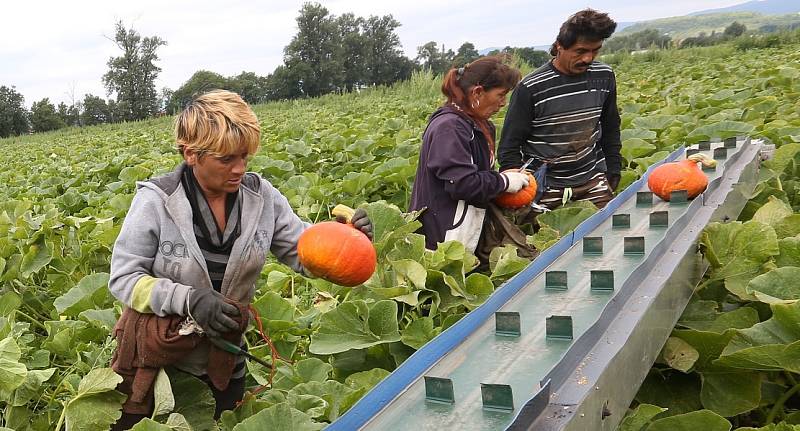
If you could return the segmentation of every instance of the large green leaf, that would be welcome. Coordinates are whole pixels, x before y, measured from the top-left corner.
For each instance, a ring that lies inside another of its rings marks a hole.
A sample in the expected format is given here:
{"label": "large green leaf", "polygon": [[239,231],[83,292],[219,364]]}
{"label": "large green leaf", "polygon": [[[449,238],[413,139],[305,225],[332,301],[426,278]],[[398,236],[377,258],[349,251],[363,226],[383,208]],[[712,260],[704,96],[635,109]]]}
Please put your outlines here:
{"label": "large green leaf", "polygon": [[51,378],[56,370],[54,367],[42,370],[30,370],[28,371],[23,384],[16,388],[11,404],[15,406],[22,406],[26,404],[30,401],[36,398],[44,383]]}
{"label": "large green leaf", "polygon": [[346,385],[354,389],[362,389],[370,390],[391,373],[389,371],[379,368],[374,368],[370,370],[356,373],[349,375],[345,380]]}
{"label": "large green leaf", "polygon": [[182,415],[195,431],[206,430],[213,430],[216,426],[214,418],[216,403],[213,394],[207,384],[201,380],[187,373],[178,371],[168,372],[173,392],[175,405],[174,412]]}
{"label": "large green leaf", "polygon": [[33,274],[37,272],[47,265],[53,258],[52,244],[42,237],[35,243],[30,245],[27,251],[22,257],[20,264],[19,271],[20,275],[24,278],[28,278]]}
{"label": "large green leaf", "polygon": [[109,273],[97,273],[85,276],[79,281],[77,285],[64,294],[55,299],[53,304],[60,315],[74,316],[83,311],[102,305],[109,296],[107,287],[108,287]]}
{"label": "large green leaf", "polygon": [[559,232],[561,237],[572,231],[582,222],[598,211],[596,207],[591,202],[585,201],[579,201],[577,202],[571,202],[564,206],[543,214],[537,217],[537,221],[540,225],[549,227]]}
{"label": "large green leaf", "polygon": [[122,382],[122,378],[109,368],[98,368],[90,371],[80,382],[76,395],[67,404],[65,408],[65,421],[67,430],[106,430],[121,417],[122,403],[127,399],[125,395],[115,390],[116,386]]}
{"label": "large green leaf", "polygon": [[771,318],[748,329],[735,330],[735,334],[715,363],[727,367],[757,370],[780,370],[785,369],[795,372],[800,372],[800,300],[789,304],[771,304],[773,314]]}
{"label": "large green leaf", "polygon": [[663,359],[666,364],[672,368],[684,372],[688,372],[693,366],[699,357],[698,351],[688,343],[680,338],[674,337],[669,337],[664,346],[661,353]]}
{"label": "large green leaf", "polygon": [[21,352],[18,345],[11,336],[0,340],[0,399],[9,401],[13,391],[25,382],[28,371],[24,364],[20,363]]}
{"label": "large green leaf", "polygon": [[401,332],[401,341],[406,345],[415,349],[419,349],[425,344],[439,334],[440,328],[434,327],[433,319],[429,317],[423,317],[414,320],[405,328]]}
{"label": "large green leaf", "polygon": [[779,255],[775,258],[775,262],[778,267],[793,266],[800,267],[800,237],[792,237],[779,240]]}
{"label": "large green leaf", "polygon": [[800,267],[790,266],[775,268],[768,272],[752,279],[747,286],[747,291],[753,294],[762,301],[768,303],[789,300],[794,301],[800,299]]}
{"label": "large green leaf", "polygon": [[169,377],[165,371],[161,369],[158,374],[154,383],[154,411],[153,415],[157,416],[169,414],[175,407],[175,401],[170,382]]}
{"label": "large green leaf", "polygon": [[651,371],[645,379],[636,396],[636,401],[640,403],[658,405],[669,409],[661,415],[667,416],[680,414],[695,411],[702,408],[700,397],[701,384],[697,375],[693,373],[687,374],[675,371],[669,371],[662,373]]}
{"label": "large green leaf", "polygon": [[353,349],[363,349],[374,345],[399,341],[400,337],[397,322],[397,306],[395,302],[390,300],[379,301],[370,305],[361,300],[341,303],[337,308],[323,315],[320,322],[320,328],[311,338],[310,351],[315,354],[325,355],[338,353]]}
{"label": "large green leaf", "polygon": [[754,372],[743,372],[738,369],[731,372],[705,372],[701,373],[702,380],[701,399],[704,407],[724,417],[731,417],[757,408],[761,400],[761,374]]}
{"label": "large green leaf", "polygon": [[323,382],[328,378],[333,368],[330,364],[324,362],[317,358],[308,358],[299,361],[295,364],[291,366],[282,366],[277,369],[277,373],[272,386],[275,389],[290,389],[298,384],[314,381]]}
{"label": "large green leaf", "polygon": [[720,121],[718,122],[699,127],[691,131],[687,136],[690,138],[707,138],[718,137],[725,138],[750,133],[755,127],[752,125],[747,123],[735,121]]}
{"label": "large green leaf", "polygon": [[518,256],[516,247],[512,245],[506,245],[501,247],[497,247],[492,250],[490,254],[490,268],[492,272],[490,277],[494,280],[504,280],[511,277],[519,272],[530,264],[529,260]]}
{"label": "large green leaf", "polygon": [[702,410],[655,420],[647,429],[647,431],[729,431],[731,428],[731,423],[723,417],[715,413],[708,410]]}
{"label": "large green leaf", "polygon": [[409,259],[400,259],[402,260],[391,261],[391,265],[398,275],[409,281],[411,285],[418,289],[425,289],[426,271],[424,266],[415,260]]}
{"label": "large green leaf", "polygon": [[756,212],[751,219],[774,227],[783,219],[793,214],[792,208],[785,202],[773,196],[769,196],[768,201],[760,208]]}
{"label": "large green leaf", "polygon": [[618,427],[616,431],[642,431],[647,424],[657,415],[667,410],[667,409],[648,404],[639,404],[636,408],[628,413]]}
{"label": "large green leaf", "polygon": [[309,431],[316,431],[323,428],[325,424],[314,422],[311,417],[304,413],[291,407],[286,403],[281,403],[262,410],[246,419],[234,427],[232,431],[253,431],[276,430]]}
{"label": "large green leaf", "polygon": [[348,401],[348,397],[356,391],[352,388],[334,380],[329,380],[325,382],[312,382],[300,384],[291,389],[289,393],[295,395],[313,395],[323,399],[327,402],[325,417],[327,421],[332,421],[339,417],[343,411],[343,409]]}

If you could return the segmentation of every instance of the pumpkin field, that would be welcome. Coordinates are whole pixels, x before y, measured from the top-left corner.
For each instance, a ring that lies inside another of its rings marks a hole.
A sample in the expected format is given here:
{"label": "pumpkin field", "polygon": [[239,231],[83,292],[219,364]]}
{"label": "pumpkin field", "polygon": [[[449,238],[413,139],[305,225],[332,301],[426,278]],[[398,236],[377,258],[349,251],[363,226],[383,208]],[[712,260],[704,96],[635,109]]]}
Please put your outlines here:
{"label": "pumpkin field", "polygon": [[[489,272],[471,272],[478,260],[458,242],[447,242],[434,251],[425,250],[416,214],[406,212],[426,119],[442,101],[439,77],[417,72],[409,81],[359,92],[253,106],[262,129],[262,146],[247,166],[277,186],[300,217],[312,223],[330,220],[336,204],[365,208],[373,223],[378,269],[366,283],[350,288],[303,276],[271,259],[263,269],[254,305],[260,317],[246,334],[250,353],[273,364],[274,371],[248,360],[248,394],[241,405],[214,421],[214,398],[203,381],[180,374],[161,373],[155,386],[156,410],[135,430],[318,430],[336,419],[412,353],[483,302],[496,288],[530,263],[509,247],[494,249]],[[773,158],[763,164],[760,181],[738,221],[710,224],[701,236],[701,248],[711,266],[619,428],[628,431],[763,429],[800,430],[800,118],[800,42],[788,42],[780,46],[742,51],[731,45],[660,51],[605,59],[616,69],[622,126],[624,168],[620,191],[676,148],[708,139],[744,136],[766,139],[777,147]],[[115,342],[109,335],[122,310],[107,290],[111,250],[139,181],[172,170],[180,160],[172,133],[172,117],[146,121],[79,128],[0,140],[0,430],[106,430],[119,416],[124,396],[114,389],[122,379],[108,367]],[[539,217],[541,229],[527,239],[539,249],[548,247],[597,210],[590,206],[571,204]],[[501,128],[503,111],[492,120]]]}

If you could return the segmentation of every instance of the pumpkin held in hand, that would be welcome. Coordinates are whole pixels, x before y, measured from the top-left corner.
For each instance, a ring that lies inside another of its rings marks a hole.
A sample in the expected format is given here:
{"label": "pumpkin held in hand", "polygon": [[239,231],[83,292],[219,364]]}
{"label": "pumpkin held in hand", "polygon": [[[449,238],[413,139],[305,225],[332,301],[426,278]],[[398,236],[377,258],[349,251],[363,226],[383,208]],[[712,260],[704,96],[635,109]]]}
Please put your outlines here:
{"label": "pumpkin held in hand", "polygon": [[701,153],[697,153],[690,156],[685,160],[666,163],[654,169],[650,174],[648,180],[648,185],[651,191],[664,201],[669,201],[672,191],[686,190],[689,199],[693,199],[705,190],[708,184],[708,179],[706,175],[697,165],[699,161],[705,166],[711,167],[716,166],[716,161]]}
{"label": "pumpkin held in hand", "polygon": [[[322,222],[314,225],[305,230],[300,236],[297,247],[299,259],[304,268],[316,276],[343,286],[356,286],[368,280],[375,271],[377,263],[376,252],[371,241],[366,235],[349,223],[349,216],[346,224],[335,221]],[[341,206],[337,206],[333,211],[334,215],[346,208],[352,216],[352,209]]]}
{"label": "pumpkin held in hand", "polygon": [[510,193],[504,192],[495,198],[495,203],[501,207],[512,209],[520,208],[529,205],[534,200],[537,190],[537,184],[535,178],[531,173],[526,171],[529,181],[528,186],[515,193]]}

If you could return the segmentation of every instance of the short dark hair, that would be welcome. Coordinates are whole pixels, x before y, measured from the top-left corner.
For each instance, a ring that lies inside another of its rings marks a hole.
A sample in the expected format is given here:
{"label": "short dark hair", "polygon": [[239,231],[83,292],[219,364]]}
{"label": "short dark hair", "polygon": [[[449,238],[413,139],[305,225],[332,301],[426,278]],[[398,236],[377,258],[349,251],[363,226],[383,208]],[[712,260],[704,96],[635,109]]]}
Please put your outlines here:
{"label": "short dark hair", "polygon": [[556,40],[551,47],[550,52],[551,56],[556,56],[557,52],[556,46],[558,44],[567,49],[571,47],[580,39],[591,41],[600,41],[609,38],[615,30],[617,25],[615,21],[609,17],[607,13],[603,13],[590,8],[580,11],[572,15],[561,25],[559,33]]}

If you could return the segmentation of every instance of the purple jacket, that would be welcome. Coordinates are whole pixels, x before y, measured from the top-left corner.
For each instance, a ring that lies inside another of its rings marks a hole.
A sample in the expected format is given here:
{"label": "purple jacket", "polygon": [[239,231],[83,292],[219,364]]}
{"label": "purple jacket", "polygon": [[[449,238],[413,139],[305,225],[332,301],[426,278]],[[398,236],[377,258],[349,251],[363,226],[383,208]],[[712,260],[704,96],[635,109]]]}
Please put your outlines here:
{"label": "purple jacket", "polygon": [[[495,170],[486,138],[476,124],[469,118],[460,114],[451,106],[443,106],[431,115],[424,135],[409,210],[427,209],[421,214],[422,232],[426,238],[426,248],[435,250],[438,243],[451,239],[457,239],[465,243],[469,250],[473,251],[482,227],[485,209],[490,201],[507,188],[506,179]],[[490,123],[490,132],[494,134],[494,126]]]}

